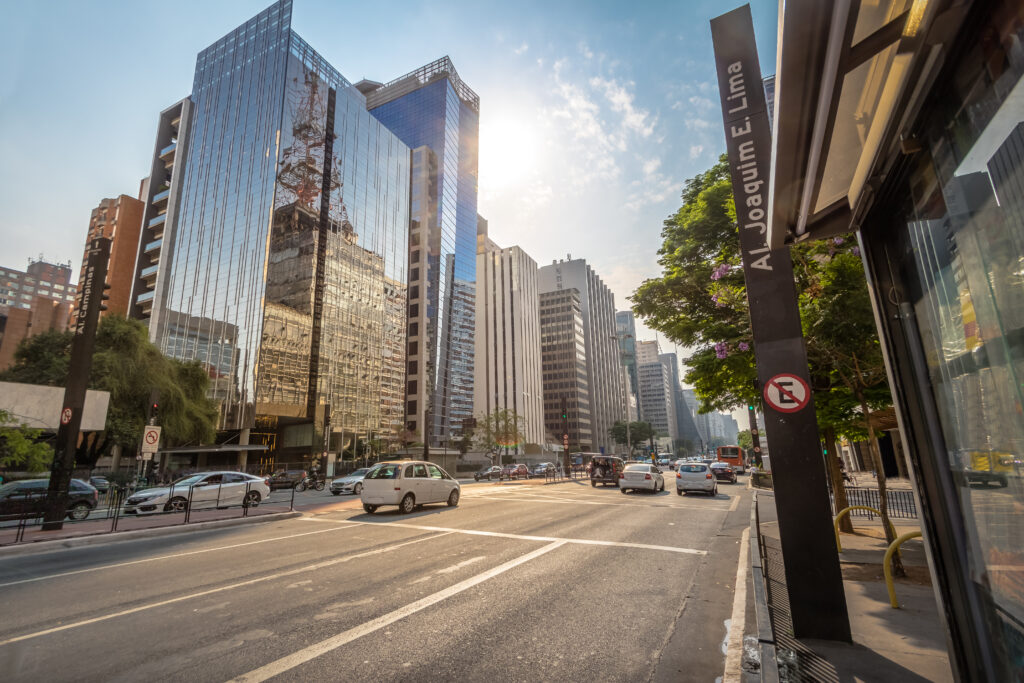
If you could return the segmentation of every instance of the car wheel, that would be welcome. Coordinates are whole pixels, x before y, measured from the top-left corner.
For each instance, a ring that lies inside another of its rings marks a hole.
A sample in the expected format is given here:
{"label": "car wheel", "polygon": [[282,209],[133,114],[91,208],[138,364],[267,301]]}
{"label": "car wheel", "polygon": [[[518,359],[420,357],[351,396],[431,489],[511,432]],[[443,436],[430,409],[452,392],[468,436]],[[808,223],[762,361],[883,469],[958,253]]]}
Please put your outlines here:
{"label": "car wheel", "polygon": [[592,487],[596,489],[597,483],[596,481],[592,479],[591,482]]}
{"label": "car wheel", "polygon": [[182,512],[186,510],[188,506],[188,502],[186,498],[178,496],[173,498],[163,507],[166,512]]}
{"label": "car wheel", "polygon": [[250,490],[246,495],[243,501],[243,507],[257,507],[261,500],[261,496],[259,492]]}
{"label": "car wheel", "polygon": [[318,491],[323,491],[325,487],[325,482],[323,481],[319,481],[315,483],[314,488]]}
{"label": "car wheel", "polygon": [[354,484],[353,491],[354,495],[360,495],[363,487],[361,483],[361,482]]}
{"label": "car wheel", "polygon": [[363,508],[366,513],[371,514],[375,513],[379,506],[367,504],[363,504]]}
{"label": "car wheel", "polygon": [[677,493],[677,495],[682,496],[683,494],[683,490],[681,489],[676,489]]}
{"label": "car wheel", "polygon": [[626,494],[627,493],[627,489],[623,487],[620,487],[620,490],[622,494]]}
{"label": "car wheel", "polygon": [[409,514],[413,512],[416,506],[414,497],[412,493],[407,493],[400,503],[399,509],[402,514]]}
{"label": "car wheel", "polygon": [[1000,488],[1006,488],[1008,485],[1008,480],[1005,478],[1000,478],[998,481]]}
{"label": "car wheel", "polygon": [[70,507],[67,513],[69,519],[78,521],[86,519],[89,515],[91,508],[87,502],[79,501]]}
{"label": "car wheel", "polygon": [[450,507],[454,507],[458,505],[460,494],[458,489],[453,489],[450,494],[447,501],[447,505]]}

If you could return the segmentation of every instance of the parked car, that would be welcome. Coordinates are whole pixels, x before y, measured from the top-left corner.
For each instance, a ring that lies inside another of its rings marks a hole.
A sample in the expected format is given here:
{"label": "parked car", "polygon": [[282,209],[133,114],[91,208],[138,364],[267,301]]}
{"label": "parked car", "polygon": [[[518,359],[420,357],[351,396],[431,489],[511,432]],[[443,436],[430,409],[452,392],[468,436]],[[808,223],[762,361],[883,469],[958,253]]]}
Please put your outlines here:
{"label": "parked car", "polygon": [[501,478],[502,470],[500,466],[495,465],[493,466],[485,467],[474,474],[474,479],[477,481],[484,479],[488,480]]}
{"label": "parked car", "polygon": [[735,469],[729,464],[722,462],[715,462],[710,465],[710,468],[717,481],[727,481],[731,483],[736,483],[737,479],[737,475]]}
{"label": "parked car", "polygon": [[504,466],[501,473],[501,477],[507,479],[528,479],[530,476],[530,471],[526,464],[518,463],[520,464],[509,464]]}
{"label": "parked car", "polygon": [[717,480],[711,470],[710,465],[700,462],[692,462],[679,465],[676,472],[676,488],[678,496],[691,491],[701,491],[713,495],[717,495]]}
{"label": "parked car", "polygon": [[629,489],[646,490],[656,493],[664,490],[665,486],[663,474],[658,467],[648,464],[626,464],[619,477],[619,490],[625,494]]}
{"label": "parked car", "polygon": [[607,484],[619,485],[619,476],[623,469],[624,463],[622,459],[617,457],[600,455],[593,457],[590,463],[590,479],[592,487],[596,487],[598,483]]}
{"label": "parked car", "polygon": [[419,461],[384,462],[367,474],[363,481],[361,500],[365,511],[371,514],[384,505],[397,505],[401,513],[406,514],[411,513],[417,506],[432,503],[445,503],[451,507],[457,506],[461,495],[461,488],[458,482],[434,463]]}
{"label": "parked car", "polygon": [[[0,487],[0,519],[17,519],[25,515],[34,517],[44,513],[49,485],[49,479],[32,479],[10,482]],[[98,503],[98,492],[96,488],[79,479],[72,479],[69,486],[69,496],[67,506],[67,518],[77,521],[86,519]]]}
{"label": "parked car", "polygon": [[109,480],[101,476],[95,476],[90,478],[88,483],[95,488],[96,488],[99,493],[108,493],[110,486]]}
{"label": "parked car", "polygon": [[271,489],[268,480],[257,476],[231,471],[200,473],[177,480],[169,486],[140,490],[128,498],[123,509],[124,514],[141,515],[163,512],[182,512],[191,505],[192,509],[201,508],[224,507],[235,505],[255,507],[270,494]]}
{"label": "parked car", "polygon": [[268,480],[268,484],[271,490],[287,488],[293,488],[298,484],[306,479],[308,475],[307,471],[303,470],[282,470],[271,475]]}
{"label": "parked car", "polygon": [[545,477],[549,472],[553,472],[557,467],[551,462],[542,462],[534,467],[531,473],[532,476],[537,477]]}
{"label": "parked car", "polygon": [[343,494],[352,494],[359,495],[363,487],[362,483],[365,476],[372,468],[360,468],[343,477],[337,478],[332,481],[330,487],[330,492],[336,496]]}

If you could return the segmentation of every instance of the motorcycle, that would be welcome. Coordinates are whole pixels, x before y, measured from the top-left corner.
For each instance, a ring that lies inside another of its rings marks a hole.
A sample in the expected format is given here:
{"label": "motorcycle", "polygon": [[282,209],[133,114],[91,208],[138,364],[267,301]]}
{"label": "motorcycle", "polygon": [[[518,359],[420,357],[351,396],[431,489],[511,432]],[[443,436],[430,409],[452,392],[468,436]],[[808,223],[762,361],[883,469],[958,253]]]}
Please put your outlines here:
{"label": "motorcycle", "polygon": [[325,480],[312,478],[307,476],[295,486],[295,490],[298,492],[302,492],[309,488],[319,491],[323,491],[325,488]]}

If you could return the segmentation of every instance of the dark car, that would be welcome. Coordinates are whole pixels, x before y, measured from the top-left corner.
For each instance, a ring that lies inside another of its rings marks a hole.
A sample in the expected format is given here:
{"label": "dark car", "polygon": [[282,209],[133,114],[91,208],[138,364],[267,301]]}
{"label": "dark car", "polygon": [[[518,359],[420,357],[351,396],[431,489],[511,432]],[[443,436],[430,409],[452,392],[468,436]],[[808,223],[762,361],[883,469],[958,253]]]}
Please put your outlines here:
{"label": "dark car", "polygon": [[612,484],[618,487],[619,483],[619,476],[624,467],[624,462],[621,458],[610,456],[594,456],[591,461],[589,466],[590,472],[590,479],[592,487],[596,487],[598,483],[607,484]]}
{"label": "dark car", "polygon": [[90,477],[90,478],[88,483],[95,488],[101,493],[107,493],[110,487],[110,482],[104,477],[100,476]]}
{"label": "dark car", "polygon": [[474,474],[474,479],[477,481],[484,479],[488,480],[501,478],[502,468],[498,466],[490,466],[482,469]]}
{"label": "dark car", "polygon": [[720,481],[727,481],[731,483],[736,483],[737,477],[735,470],[729,464],[721,462],[712,462],[709,466],[716,479]]}
{"label": "dark car", "polygon": [[267,481],[267,483],[272,491],[277,489],[292,488],[306,479],[308,473],[304,470],[285,470],[273,474]]}
{"label": "dark car", "polygon": [[[34,479],[11,482],[0,487],[0,519],[17,519],[24,515],[35,516],[41,515],[44,511],[49,485],[49,479]],[[98,490],[82,480],[72,479],[69,488],[69,496],[67,506],[67,518],[74,520],[85,520],[98,503]]]}

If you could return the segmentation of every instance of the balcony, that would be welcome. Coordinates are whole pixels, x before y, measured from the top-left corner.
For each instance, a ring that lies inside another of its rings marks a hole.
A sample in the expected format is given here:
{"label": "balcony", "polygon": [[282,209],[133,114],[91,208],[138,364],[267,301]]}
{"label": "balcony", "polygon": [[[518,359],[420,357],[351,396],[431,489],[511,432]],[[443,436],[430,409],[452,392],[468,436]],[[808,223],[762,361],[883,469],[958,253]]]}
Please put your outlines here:
{"label": "balcony", "polygon": [[149,291],[141,294],[137,297],[136,303],[141,304],[147,302],[151,302],[154,297],[155,293],[154,291]]}
{"label": "balcony", "polygon": [[155,264],[147,267],[141,270],[139,275],[141,279],[145,280],[149,280],[154,279],[159,269],[159,264]]}
{"label": "balcony", "polygon": [[161,248],[162,244],[162,239],[158,239],[153,241],[152,241],[145,245],[144,252],[148,254],[157,251]]}
{"label": "balcony", "polygon": [[165,223],[166,219],[166,213],[163,213],[156,216],[149,221],[148,227],[153,228],[161,225]]}
{"label": "balcony", "polygon": [[176,141],[175,141],[160,150],[158,157],[165,161],[174,156],[176,148]]}
{"label": "balcony", "polygon": [[158,206],[166,202],[169,196],[169,188],[161,191],[154,195],[152,202],[154,206]]}

